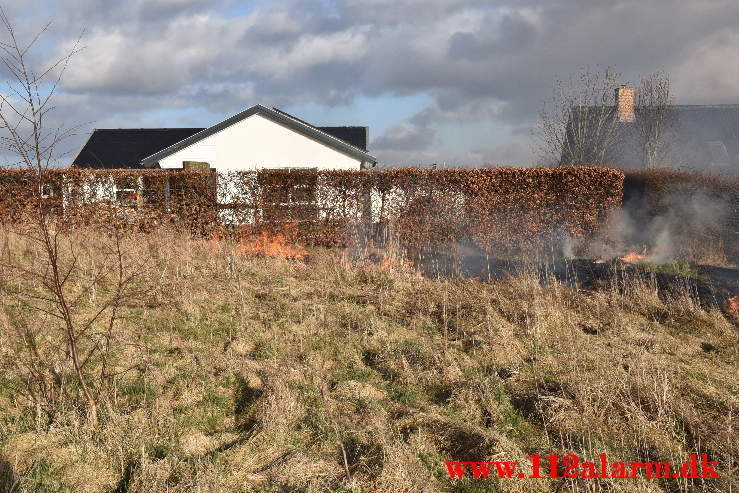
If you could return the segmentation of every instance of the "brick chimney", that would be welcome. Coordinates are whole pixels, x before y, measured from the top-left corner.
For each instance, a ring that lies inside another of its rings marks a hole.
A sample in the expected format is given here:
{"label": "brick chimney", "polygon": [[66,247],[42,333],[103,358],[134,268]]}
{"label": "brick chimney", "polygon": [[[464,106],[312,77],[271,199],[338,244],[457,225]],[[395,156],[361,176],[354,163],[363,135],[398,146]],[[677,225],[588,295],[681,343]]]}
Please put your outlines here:
{"label": "brick chimney", "polygon": [[635,120],[634,105],[634,89],[630,87],[621,87],[615,89],[615,99],[618,122],[632,122]]}

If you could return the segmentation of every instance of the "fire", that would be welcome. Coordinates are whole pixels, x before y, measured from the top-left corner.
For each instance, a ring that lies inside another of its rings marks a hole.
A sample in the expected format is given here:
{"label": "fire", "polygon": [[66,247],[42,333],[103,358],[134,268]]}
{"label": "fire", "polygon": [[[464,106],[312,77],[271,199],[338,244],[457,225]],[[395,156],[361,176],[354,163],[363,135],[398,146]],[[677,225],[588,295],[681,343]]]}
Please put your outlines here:
{"label": "fire", "polygon": [[635,252],[631,252],[617,259],[628,263],[633,263],[645,260],[646,258],[646,254],[640,254]]}
{"label": "fire", "polygon": [[739,320],[739,294],[727,300],[724,307],[727,314]]}
{"label": "fire", "polygon": [[243,238],[241,244],[237,250],[240,254],[273,257],[280,257],[290,259],[301,260],[307,258],[308,252],[301,248],[291,245],[286,235],[281,233],[271,234],[263,230],[259,235]]}
{"label": "fire", "polygon": [[391,266],[392,261],[391,263],[390,257],[386,256],[383,256],[379,263],[379,267],[384,270],[389,270]]}
{"label": "fire", "polygon": [[222,247],[223,236],[222,235],[218,233],[214,233],[210,239],[209,244],[211,251],[216,252],[217,252],[221,251]]}
{"label": "fire", "polygon": [[414,266],[414,262],[410,259],[404,260],[385,255],[380,259],[378,266],[380,269],[387,270],[401,270],[405,269],[412,270]]}

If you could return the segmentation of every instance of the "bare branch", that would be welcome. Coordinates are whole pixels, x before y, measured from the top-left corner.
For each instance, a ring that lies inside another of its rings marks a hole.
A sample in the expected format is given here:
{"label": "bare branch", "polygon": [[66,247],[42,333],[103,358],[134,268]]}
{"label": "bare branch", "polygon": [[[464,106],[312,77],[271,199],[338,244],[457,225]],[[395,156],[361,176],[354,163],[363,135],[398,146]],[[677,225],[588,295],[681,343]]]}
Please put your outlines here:
{"label": "bare branch", "polygon": [[673,105],[669,77],[661,72],[656,72],[642,78],[636,96],[637,125],[642,153],[643,167],[648,168],[654,168],[668,164],[672,159],[670,152],[672,141],[677,131],[678,123],[677,113]]}
{"label": "bare branch", "polygon": [[539,152],[544,161],[552,164],[599,166],[606,165],[615,158],[616,145],[620,134],[618,123],[613,117],[614,90],[619,84],[620,74],[609,67],[602,71],[593,71],[587,68],[563,81],[556,80],[551,100],[546,103],[541,111],[536,133],[539,143]]}

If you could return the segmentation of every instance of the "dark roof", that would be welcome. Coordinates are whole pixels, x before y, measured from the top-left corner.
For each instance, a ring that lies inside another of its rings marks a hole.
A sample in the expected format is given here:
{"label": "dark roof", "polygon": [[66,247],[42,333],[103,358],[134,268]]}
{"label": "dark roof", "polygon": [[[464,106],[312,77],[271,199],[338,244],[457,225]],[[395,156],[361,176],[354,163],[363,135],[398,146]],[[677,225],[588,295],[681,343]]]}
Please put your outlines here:
{"label": "dark roof", "polygon": [[316,128],[358,148],[365,151],[367,150],[367,140],[368,128],[364,126],[330,126],[328,127],[322,126]]}
{"label": "dark roof", "polygon": [[364,126],[315,126],[286,112],[273,106],[273,110],[308,126],[315,128],[365,151],[367,150],[368,131],[368,127]]}
{"label": "dark roof", "polygon": [[376,158],[368,153],[363,149],[338,138],[319,128],[309,124],[286,113],[275,109],[265,107],[261,105],[255,105],[227,119],[188,137],[181,141],[160,150],[141,160],[143,167],[151,167],[156,165],[158,161],[228,127],[253,115],[259,113],[276,122],[306,136],[321,142],[330,147],[364,161],[376,162]]}
{"label": "dark roof", "polygon": [[678,135],[690,148],[683,144],[683,151],[686,155],[686,160],[694,162],[701,159],[707,160],[715,166],[725,165],[729,167],[728,171],[739,171],[739,105],[709,105],[697,106],[675,106],[678,113]]}
{"label": "dark roof", "polygon": [[202,128],[159,128],[157,129],[95,129],[71,165],[76,167],[89,168],[140,168],[142,159],[160,150],[185,139],[203,130]]}
{"label": "dark roof", "polygon": [[[739,105],[733,104],[724,105],[674,105],[670,107],[674,112],[674,118],[666,142],[668,149],[666,165],[683,168],[704,169],[726,172],[739,172]],[[638,128],[640,116],[644,110],[635,107],[636,122],[619,123],[619,136],[607,164],[624,167],[641,167],[643,158],[641,153],[640,134]],[[568,133],[577,123],[570,121]],[[573,111],[574,118],[580,117],[579,112]],[[562,155],[562,162],[567,163],[567,156]]]}

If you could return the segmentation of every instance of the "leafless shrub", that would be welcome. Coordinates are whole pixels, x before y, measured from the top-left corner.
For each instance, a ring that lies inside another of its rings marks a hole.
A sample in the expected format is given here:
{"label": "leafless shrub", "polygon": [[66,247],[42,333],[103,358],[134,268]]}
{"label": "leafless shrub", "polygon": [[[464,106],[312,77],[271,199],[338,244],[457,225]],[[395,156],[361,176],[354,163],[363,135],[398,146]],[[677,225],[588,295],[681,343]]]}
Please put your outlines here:
{"label": "leafless shrub", "polygon": [[618,86],[621,75],[609,67],[602,71],[586,69],[566,80],[555,81],[552,97],[544,106],[540,114],[536,133],[542,157],[546,163],[588,166],[599,166],[608,165],[613,158],[620,134],[619,122],[614,116],[614,90]]}
{"label": "leafless shrub", "polygon": [[[662,72],[656,72],[641,78],[635,91],[620,83],[621,76],[610,67],[601,72],[586,69],[567,80],[556,82],[551,100],[546,103],[541,111],[536,134],[539,144],[539,150],[544,162],[552,164],[583,166],[639,166],[650,169],[673,163],[679,156],[673,155],[676,134],[679,126],[678,111],[674,108],[668,75]],[[617,89],[625,92],[626,107],[619,109],[614,94]]]}
{"label": "leafless shrub", "polygon": [[92,424],[98,424],[102,385],[115,373],[110,360],[111,348],[119,342],[115,333],[122,306],[142,296],[141,276],[146,258],[131,259],[127,250],[130,241],[120,232],[113,230],[109,236],[97,236],[95,244],[82,228],[73,234],[65,234],[56,219],[57,210],[49,204],[49,198],[53,193],[50,168],[58,157],[59,145],[72,131],[48,125],[55,92],[71,59],[80,52],[79,44],[39,72],[29,63],[30,53],[48,25],[26,44],[19,40],[12,24],[4,11],[0,8],[0,24],[8,38],[0,47],[3,63],[9,75],[8,90],[0,94],[0,142],[25,170],[25,193],[14,199],[27,200],[18,221],[5,223],[2,233],[2,255],[0,259],[4,315],[2,330],[16,350],[16,369],[27,397],[40,409],[52,414],[59,399],[81,396]]}
{"label": "leafless shrub", "polygon": [[643,154],[643,167],[651,169],[668,164],[672,158],[671,152],[679,122],[677,112],[674,107],[669,77],[665,73],[657,72],[642,78],[636,92],[636,124],[639,132],[640,142]]}

